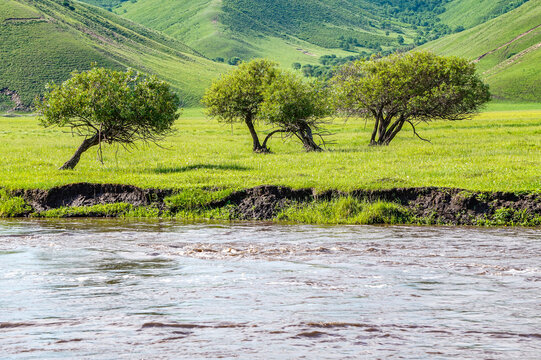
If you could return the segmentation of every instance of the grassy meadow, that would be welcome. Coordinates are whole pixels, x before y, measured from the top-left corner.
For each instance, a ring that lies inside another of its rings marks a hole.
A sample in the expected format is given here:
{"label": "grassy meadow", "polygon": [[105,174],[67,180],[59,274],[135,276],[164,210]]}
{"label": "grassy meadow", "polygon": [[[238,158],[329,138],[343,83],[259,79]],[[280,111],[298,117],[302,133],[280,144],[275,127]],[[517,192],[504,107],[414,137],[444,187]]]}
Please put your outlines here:
{"label": "grassy meadow", "polygon": [[[332,142],[324,153],[306,153],[299,142],[291,139],[283,143],[279,136],[270,141],[272,155],[252,154],[251,139],[246,128],[240,124],[232,127],[205,117],[201,109],[185,109],[176,126],[176,133],[159,146],[141,146],[128,152],[121,147],[103,145],[104,165],[97,162],[96,147],[85,153],[74,171],[57,170],[75,151],[83,139],[71,136],[68,129],[40,127],[36,117],[0,117],[0,186],[9,189],[47,188],[68,183],[81,182],[130,184],[146,188],[186,189],[191,188],[222,188],[239,189],[265,184],[290,186],[295,188],[338,189],[343,190],[430,186],[453,187],[484,191],[541,191],[541,105],[494,104],[472,120],[456,122],[436,122],[420,125],[417,129],[422,136],[431,140],[431,144],[417,139],[407,127],[388,147],[367,147],[372,122],[337,119],[327,128],[334,134],[327,139]],[[262,134],[269,129],[260,123],[259,128]]]}

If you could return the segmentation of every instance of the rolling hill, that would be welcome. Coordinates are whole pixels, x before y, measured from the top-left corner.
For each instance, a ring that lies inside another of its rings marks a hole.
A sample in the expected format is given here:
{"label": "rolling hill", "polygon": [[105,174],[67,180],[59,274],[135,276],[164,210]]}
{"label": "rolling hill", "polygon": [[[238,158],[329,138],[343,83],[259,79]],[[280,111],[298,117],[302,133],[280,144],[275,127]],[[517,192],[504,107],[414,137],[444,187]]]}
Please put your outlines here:
{"label": "rolling hill", "polygon": [[[139,0],[124,2],[113,10],[117,14],[154,29],[161,31],[186,43],[211,58],[222,58],[226,59],[236,57],[247,59],[254,57],[269,57],[287,66],[293,62],[315,63],[320,55],[335,54],[344,56],[363,51],[369,53],[394,49],[402,46],[400,38],[404,38],[404,44],[412,44],[418,33],[413,24],[406,22],[413,19],[393,17],[391,13],[394,8],[380,6],[376,0],[336,0],[318,1],[296,0],[188,0],[181,2],[173,0]],[[405,14],[407,10],[395,10],[400,14]],[[433,14],[428,9],[422,13]]]}
{"label": "rolling hill", "polygon": [[511,11],[465,31],[442,38],[427,44],[422,47],[439,54],[460,56],[476,62],[479,70],[491,88],[492,93],[497,99],[518,101],[541,101],[541,0],[531,0]]}
{"label": "rolling hill", "polygon": [[226,59],[236,57],[246,59],[257,56],[273,58],[287,66],[292,62],[315,63],[318,57],[311,55],[335,54],[345,56],[357,53],[389,52],[400,48],[407,49],[453,32],[469,28],[515,8],[527,0],[327,0],[188,0],[180,2],[175,0],[82,0],[102,6],[105,1],[115,13],[181,40],[209,57]]}
{"label": "rolling hill", "polygon": [[121,69],[131,67],[149,73],[153,73],[170,82],[179,94],[186,105],[196,104],[207,85],[227,67],[207,60],[196,51],[177,40],[129,21],[97,7],[67,0],[61,2],[49,0],[0,0],[0,90],[3,94],[0,98],[0,108],[11,106],[10,99],[18,103],[18,108],[23,109],[31,104],[35,96],[43,92],[46,84],[51,81],[59,82],[65,80],[73,70],[86,70],[94,63],[103,66]]}
{"label": "rolling hill", "polygon": [[411,49],[420,45],[437,53],[457,55],[478,61],[480,70],[499,99],[539,101],[539,56],[541,0],[273,0],[82,0],[86,3],[70,0],[0,0],[0,111],[17,104],[24,110],[38,93],[42,93],[47,82],[65,80],[72,70],[87,70],[92,63],[119,69],[130,67],[157,75],[171,83],[181,96],[185,105],[196,105],[204,90],[214,78],[229,68],[226,64],[255,57],[266,57],[278,61],[286,68],[297,62],[305,65],[325,63],[321,56],[334,54],[339,57],[368,56],[372,53]]}

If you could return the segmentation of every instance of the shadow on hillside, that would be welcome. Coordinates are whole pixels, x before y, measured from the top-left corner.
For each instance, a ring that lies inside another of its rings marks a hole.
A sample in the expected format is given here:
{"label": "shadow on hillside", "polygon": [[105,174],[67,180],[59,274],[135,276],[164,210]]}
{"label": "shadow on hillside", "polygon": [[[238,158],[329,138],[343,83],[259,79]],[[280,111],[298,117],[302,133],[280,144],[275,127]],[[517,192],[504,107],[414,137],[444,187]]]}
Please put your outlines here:
{"label": "shadow on hillside", "polygon": [[152,170],[152,172],[159,174],[174,173],[180,173],[189,171],[205,169],[212,170],[231,170],[244,171],[251,170],[251,168],[233,164],[215,165],[217,164],[196,164],[192,165],[175,167],[159,167]]}

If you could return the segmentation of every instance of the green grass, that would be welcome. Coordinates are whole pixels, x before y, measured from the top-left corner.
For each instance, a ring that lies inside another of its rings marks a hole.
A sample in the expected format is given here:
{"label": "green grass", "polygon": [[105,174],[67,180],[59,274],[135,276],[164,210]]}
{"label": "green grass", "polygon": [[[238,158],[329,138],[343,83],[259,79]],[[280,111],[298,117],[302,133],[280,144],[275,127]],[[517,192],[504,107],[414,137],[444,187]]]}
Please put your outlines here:
{"label": "green grass", "polygon": [[537,110],[541,110],[541,104],[533,102],[520,103],[500,101],[492,101],[486,105],[485,110],[487,112],[511,111],[516,111]]}
{"label": "green grass", "polygon": [[477,225],[498,226],[541,226],[541,216],[533,216],[525,211],[506,208],[502,208],[497,210],[496,210],[494,215],[490,219],[480,220]]}
{"label": "green grass", "polygon": [[0,218],[5,217],[14,217],[21,216],[29,212],[32,209],[25,202],[23,198],[19,197],[15,197],[8,194],[4,189],[0,189]]}
{"label": "green grass", "polygon": [[213,191],[209,191],[195,188],[196,189],[186,189],[164,199],[165,205],[171,210],[175,212],[179,210],[190,210],[203,209],[208,207],[208,205],[214,201],[221,200],[232,193],[231,189]]}
{"label": "green grass", "polygon": [[[104,146],[104,166],[96,160],[96,149],[91,149],[83,155],[80,163],[74,171],[61,171],[57,170],[73,153],[83,139],[73,136],[65,129],[40,127],[34,117],[0,118],[0,186],[10,189],[47,188],[63,184],[79,182],[130,184],[146,188],[191,189],[212,188],[232,190],[251,187],[263,184],[291,186],[295,188],[338,189],[345,191],[360,188],[370,189],[400,187],[434,186],[453,187],[485,191],[541,191],[541,105],[538,110],[496,111],[482,113],[472,121],[450,122],[435,122],[418,127],[420,134],[431,140],[432,145],[414,137],[409,129],[404,129],[388,147],[367,147],[371,128],[360,120],[337,120],[328,128],[334,135],[329,139],[335,142],[324,153],[305,153],[300,143],[292,140],[283,143],[278,136],[270,141],[272,154],[267,155],[251,153],[251,140],[244,126],[238,125],[232,127],[220,124],[201,115],[201,110],[194,109],[186,110],[176,124],[176,133],[161,144],[164,149],[153,145],[146,147],[142,146],[130,152],[115,146]],[[270,130],[261,124],[259,130]]]}
{"label": "green grass", "polygon": [[36,217],[53,218],[80,217],[116,217],[132,212],[134,208],[133,205],[124,203],[113,203],[115,204],[110,204],[76,207],[64,207],[43,211],[32,216]]}
{"label": "green grass", "polygon": [[450,26],[454,29],[458,26],[462,26],[465,28],[469,28],[478,25],[522,4],[524,0],[454,0],[445,5],[445,9],[446,11],[439,16],[442,22]]}
{"label": "green grass", "polygon": [[288,221],[300,223],[315,224],[362,224],[366,225],[375,224],[401,224],[412,223],[413,218],[405,208],[398,204],[380,201],[369,203],[350,197],[341,197],[328,201],[316,201],[307,204],[299,203],[293,204],[287,207],[277,215],[277,219],[281,221]]}
{"label": "green grass", "polygon": [[541,97],[541,73],[540,69],[541,59],[541,26],[513,42],[513,40],[540,25],[541,13],[541,0],[530,0],[516,9],[471,29],[436,40],[427,44],[423,48],[444,55],[455,55],[469,59],[474,60],[485,54],[490,53],[482,58],[477,65],[482,76],[491,87],[491,91],[497,99],[504,100],[537,102]]}

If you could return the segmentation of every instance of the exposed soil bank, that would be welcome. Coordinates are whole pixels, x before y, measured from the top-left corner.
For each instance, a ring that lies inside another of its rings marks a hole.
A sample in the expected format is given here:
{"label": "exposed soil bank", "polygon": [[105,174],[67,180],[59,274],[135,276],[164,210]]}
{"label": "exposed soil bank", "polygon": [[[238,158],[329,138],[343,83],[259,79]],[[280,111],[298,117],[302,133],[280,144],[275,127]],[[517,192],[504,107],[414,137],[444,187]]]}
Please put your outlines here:
{"label": "exposed soil bank", "polygon": [[[382,190],[357,190],[350,192],[329,191],[318,193],[312,189],[300,189],[296,190],[285,187],[273,186],[260,186],[235,192],[219,200],[210,202],[203,206],[207,209],[230,208],[231,218],[246,220],[272,220],[282,210],[293,203],[299,204],[330,200],[348,196],[368,202],[382,201],[391,202],[401,205],[416,219],[426,219],[433,224],[476,225],[483,219],[491,219],[495,216],[503,217],[521,214],[531,218],[541,217],[541,193],[475,192],[461,189],[429,187],[417,188],[398,188]],[[63,207],[75,207],[124,203],[136,206],[150,206],[162,210],[167,210],[166,197],[175,193],[173,191],[153,189],[141,189],[134,186],[122,185],[78,183],[53,188],[49,190],[35,190],[17,191],[13,195],[22,197],[32,208],[32,212],[40,212]]]}
{"label": "exposed soil bank", "polygon": [[72,207],[91,206],[103,204],[125,203],[137,206],[147,206],[153,203],[163,203],[163,199],[172,192],[171,191],[151,189],[141,189],[137,187],[129,185],[99,184],[81,183],[77,183],[53,188],[49,190],[42,190],[38,189],[14,192],[14,195],[23,197],[33,210],[39,212],[64,207]]}

